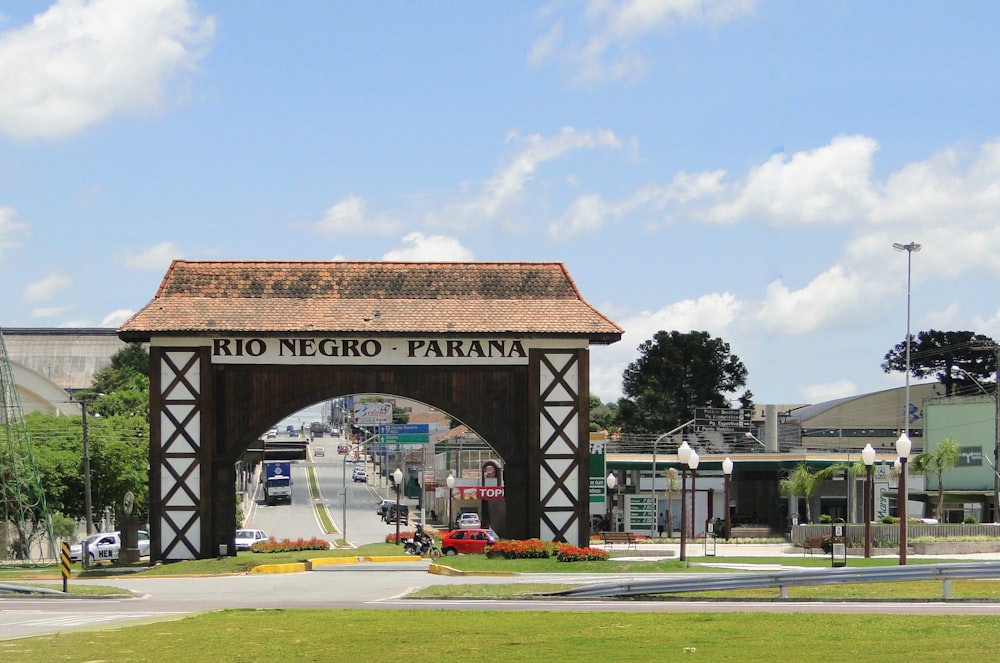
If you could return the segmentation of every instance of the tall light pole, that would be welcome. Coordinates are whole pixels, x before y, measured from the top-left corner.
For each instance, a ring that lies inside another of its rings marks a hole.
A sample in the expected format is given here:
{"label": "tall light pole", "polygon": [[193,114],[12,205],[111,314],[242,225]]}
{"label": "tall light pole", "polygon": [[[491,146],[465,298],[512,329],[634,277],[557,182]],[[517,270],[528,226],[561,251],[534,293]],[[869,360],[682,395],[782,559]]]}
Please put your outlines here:
{"label": "tall light pole", "polygon": [[864,448],[861,453],[862,460],[866,468],[864,512],[864,554],[865,558],[870,558],[872,553],[871,530],[871,523],[873,515],[873,465],[876,453],[869,442]]}
{"label": "tall light pole", "polygon": [[907,244],[896,243],[892,245],[896,251],[907,251],[907,284],[906,293],[907,297],[906,310],[905,364],[905,397],[903,417],[903,429],[907,437],[909,433],[910,411],[910,374],[911,340],[910,324],[911,318],[911,281],[912,253],[921,251],[922,245],[912,241]]}
{"label": "tall light pole", "polygon": [[616,531],[616,529],[613,522],[614,490],[617,484],[617,480],[615,474],[610,472],[606,478],[606,483],[608,491],[608,509],[607,511],[608,531]]}
{"label": "tall light pole", "polygon": [[400,488],[403,477],[403,473],[398,466],[393,474],[393,477],[395,482],[396,502],[395,514],[396,526],[396,545],[400,545],[400,513],[401,509],[400,492]]}
{"label": "tall light pole", "polygon": [[724,476],[725,524],[725,529],[724,538],[728,541],[730,538],[731,525],[730,506],[730,484],[734,468],[734,464],[730,457],[727,456],[722,463],[722,468]]}
{"label": "tall light pole", "polygon": [[679,557],[680,561],[686,561],[686,516],[687,512],[686,501],[686,483],[688,464],[691,455],[693,451],[685,439],[677,450],[677,456],[682,472],[681,500],[680,545],[680,552]]}
{"label": "tall light pole", "polygon": [[911,280],[912,254],[921,250],[921,245],[913,241],[907,244],[893,243],[893,248],[898,251],[907,251],[907,289],[905,355],[905,389],[903,421],[903,431],[896,443],[897,453],[900,459],[901,468],[898,501],[900,505],[900,543],[899,564],[906,565],[906,559],[907,502],[908,498],[906,490],[906,461],[910,452],[911,444],[909,437],[910,409],[910,374],[911,340],[910,326],[911,316]]}
{"label": "tall light pole", "polygon": [[449,498],[448,509],[448,522],[447,529],[452,529],[453,519],[453,512],[452,508],[453,504],[453,491],[455,484],[455,479],[452,473],[449,474],[446,480],[446,484],[448,489]]}
{"label": "tall light pole", "polygon": [[906,484],[907,462],[911,449],[911,442],[907,434],[903,433],[896,441],[896,449],[900,465],[898,506],[899,526],[899,565],[905,565],[907,556],[907,519],[906,498],[907,494]]}

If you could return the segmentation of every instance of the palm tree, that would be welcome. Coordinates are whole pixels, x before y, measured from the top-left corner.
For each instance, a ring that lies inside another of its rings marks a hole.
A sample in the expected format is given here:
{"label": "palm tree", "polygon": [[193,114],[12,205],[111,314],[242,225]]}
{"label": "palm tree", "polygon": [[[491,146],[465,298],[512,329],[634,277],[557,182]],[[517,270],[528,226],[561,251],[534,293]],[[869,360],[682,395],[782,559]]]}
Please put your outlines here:
{"label": "palm tree", "polygon": [[944,492],[942,479],[945,472],[955,466],[960,458],[961,450],[958,442],[949,437],[938,442],[933,451],[925,451],[915,456],[911,464],[912,470],[917,473],[928,474],[935,474],[937,478],[937,501],[935,511],[935,517],[941,522],[943,514]]}
{"label": "palm tree", "polygon": [[779,486],[781,494],[787,496],[801,496],[805,498],[806,510],[806,520],[812,523],[810,502],[810,498],[818,492],[822,483],[832,478],[844,470],[843,464],[837,463],[813,472],[806,463],[800,463],[784,478],[780,479]]}

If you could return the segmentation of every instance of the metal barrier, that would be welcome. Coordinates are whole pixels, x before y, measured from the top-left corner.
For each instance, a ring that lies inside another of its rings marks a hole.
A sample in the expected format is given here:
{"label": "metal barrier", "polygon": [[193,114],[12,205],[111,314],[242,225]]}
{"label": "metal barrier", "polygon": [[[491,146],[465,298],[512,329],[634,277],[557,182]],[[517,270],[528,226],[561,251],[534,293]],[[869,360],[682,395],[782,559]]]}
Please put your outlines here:
{"label": "metal barrier", "polygon": [[944,581],[943,599],[951,598],[950,580],[962,578],[1000,578],[1000,562],[982,562],[878,567],[857,569],[844,567],[819,570],[784,571],[776,572],[768,571],[733,574],[703,575],[688,577],[617,583],[600,583],[561,591],[540,593],[545,596],[607,598],[710,591],[724,591],[773,587],[778,589],[781,598],[787,598],[786,588],[792,586],[938,580]]}

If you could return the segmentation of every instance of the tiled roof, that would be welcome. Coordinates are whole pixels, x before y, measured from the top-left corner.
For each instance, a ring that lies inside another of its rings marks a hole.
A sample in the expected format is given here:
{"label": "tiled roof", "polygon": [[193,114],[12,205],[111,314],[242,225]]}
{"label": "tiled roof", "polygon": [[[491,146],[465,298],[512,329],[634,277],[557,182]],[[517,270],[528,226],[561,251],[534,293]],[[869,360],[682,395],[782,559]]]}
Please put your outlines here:
{"label": "tiled roof", "polygon": [[229,333],[284,334],[288,333],[443,334],[511,334],[585,337],[596,344],[619,341],[623,330],[583,300],[563,264],[551,262],[464,263],[346,262],[267,262],[174,261],[153,300],[118,329],[123,340],[147,340],[151,335]]}

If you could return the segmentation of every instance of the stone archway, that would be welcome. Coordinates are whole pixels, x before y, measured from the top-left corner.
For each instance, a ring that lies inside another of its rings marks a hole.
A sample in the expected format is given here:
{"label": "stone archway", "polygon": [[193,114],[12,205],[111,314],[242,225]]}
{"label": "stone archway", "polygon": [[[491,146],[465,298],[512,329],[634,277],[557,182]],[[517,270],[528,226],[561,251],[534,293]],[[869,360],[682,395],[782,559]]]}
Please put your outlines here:
{"label": "stone archway", "polygon": [[234,463],[246,440],[257,436],[282,415],[336,394],[390,393],[425,402],[462,420],[490,441],[505,463],[506,515],[505,537],[538,537],[585,545],[588,535],[588,454],[589,344],[617,342],[623,331],[584,301],[560,263],[202,262],[177,261],[171,266],[154,300],[118,330],[123,341],[149,341],[151,361],[150,521],[154,559],[170,560],[215,557],[221,544],[232,545]]}

